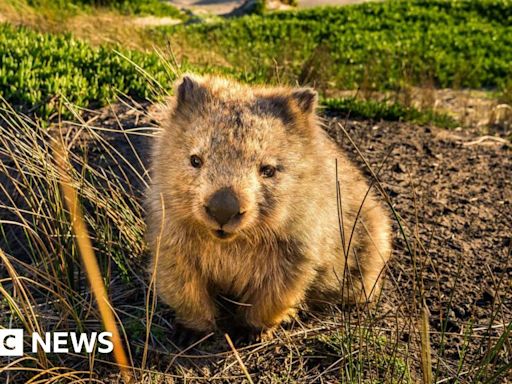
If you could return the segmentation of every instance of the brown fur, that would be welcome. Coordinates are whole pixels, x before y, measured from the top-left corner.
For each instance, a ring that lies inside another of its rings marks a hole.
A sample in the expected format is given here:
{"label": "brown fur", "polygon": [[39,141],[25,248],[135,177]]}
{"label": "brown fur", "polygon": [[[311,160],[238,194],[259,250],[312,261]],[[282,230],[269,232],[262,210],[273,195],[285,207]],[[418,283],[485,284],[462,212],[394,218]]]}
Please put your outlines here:
{"label": "brown fur", "polygon": [[[316,93],[310,89],[251,87],[221,78],[186,76],[179,81],[153,152],[152,183],[147,199],[148,240],[152,251],[152,268],[155,272],[157,290],[161,298],[175,310],[178,320],[189,328],[202,331],[213,330],[222,312],[217,300],[222,295],[242,304],[237,307],[237,319],[248,326],[262,330],[271,328],[288,319],[302,302],[320,300],[334,300],[352,303],[367,301],[379,291],[379,278],[391,252],[389,218],[371,191],[364,201],[369,187],[362,175],[322,130],[315,113]],[[234,235],[228,240],[217,239],[212,232],[219,227],[205,212],[204,207],[209,197],[222,187],[232,187],[244,212],[241,222],[225,229]],[[336,193],[336,160],[338,167],[343,230],[341,235]],[[262,178],[260,167],[267,164],[275,166],[278,170],[273,178]],[[197,169],[190,164],[190,155],[199,155],[203,160],[203,168]]]}

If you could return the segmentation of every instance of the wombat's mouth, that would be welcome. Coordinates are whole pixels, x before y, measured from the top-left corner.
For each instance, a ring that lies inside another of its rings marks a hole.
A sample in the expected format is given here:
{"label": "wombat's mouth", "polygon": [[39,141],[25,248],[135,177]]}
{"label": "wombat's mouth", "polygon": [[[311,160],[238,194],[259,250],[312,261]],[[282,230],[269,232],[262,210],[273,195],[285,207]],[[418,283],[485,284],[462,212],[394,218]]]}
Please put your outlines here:
{"label": "wombat's mouth", "polygon": [[227,232],[221,229],[218,229],[213,231],[214,236],[220,239],[225,240],[229,239],[235,236],[233,235],[235,234]]}

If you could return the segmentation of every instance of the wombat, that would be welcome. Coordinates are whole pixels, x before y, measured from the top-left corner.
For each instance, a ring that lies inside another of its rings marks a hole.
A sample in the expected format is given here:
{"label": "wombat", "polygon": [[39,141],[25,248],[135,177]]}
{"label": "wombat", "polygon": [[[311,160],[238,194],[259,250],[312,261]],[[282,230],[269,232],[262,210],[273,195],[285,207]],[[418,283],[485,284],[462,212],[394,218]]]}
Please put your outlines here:
{"label": "wombat", "polygon": [[178,81],[153,149],[150,187],[147,197],[147,237],[152,253],[152,269],[158,294],[175,312],[178,321],[187,328],[197,331],[213,331],[223,315],[222,297],[235,304],[234,322],[254,331],[266,331],[293,317],[302,303],[340,302],[349,304],[367,302],[379,292],[381,275],[391,252],[391,231],[388,216],[360,172],[323,130],[316,114],[317,94],[310,88],[262,87],[246,85],[219,77],[186,75]]}

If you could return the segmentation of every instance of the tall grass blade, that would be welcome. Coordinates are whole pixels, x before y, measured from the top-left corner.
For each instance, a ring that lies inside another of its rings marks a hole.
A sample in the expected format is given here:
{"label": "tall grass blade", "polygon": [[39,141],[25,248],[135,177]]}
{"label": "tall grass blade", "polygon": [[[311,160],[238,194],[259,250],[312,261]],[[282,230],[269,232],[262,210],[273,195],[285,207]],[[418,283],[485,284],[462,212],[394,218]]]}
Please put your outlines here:
{"label": "tall grass blade", "polygon": [[104,326],[107,331],[112,333],[112,339],[114,346],[113,352],[115,360],[119,366],[123,380],[128,383],[132,382],[133,377],[131,372],[128,368],[130,365],[122,343],[113,312],[102,277],[100,269],[91,243],[78,199],[77,193],[71,183],[69,172],[70,167],[65,146],[62,140],[56,139],[52,142],[52,149],[57,167],[61,173],[60,186],[64,198],[65,204],[69,211],[72,228],[89,281],[94,295],[97,301],[98,307]]}

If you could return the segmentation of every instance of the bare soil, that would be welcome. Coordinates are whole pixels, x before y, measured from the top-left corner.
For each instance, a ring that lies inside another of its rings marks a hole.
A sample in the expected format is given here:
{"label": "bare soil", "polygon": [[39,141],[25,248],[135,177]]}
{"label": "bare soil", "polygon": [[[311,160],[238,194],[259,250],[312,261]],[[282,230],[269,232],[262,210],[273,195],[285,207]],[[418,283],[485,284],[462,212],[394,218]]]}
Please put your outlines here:
{"label": "bare soil", "polygon": [[[423,127],[400,123],[382,123],[342,121],[346,130],[374,170],[382,166],[379,178],[405,228],[413,253],[409,252],[403,235],[397,230],[395,243],[394,258],[391,263],[385,302],[396,308],[408,308],[412,302],[424,300],[428,310],[433,356],[444,360],[445,367],[441,366],[442,371],[447,372],[463,359],[474,362],[482,358],[486,350],[486,337],[492,335],[491,327],[507,327],[512,320],[512,262],[510,258],[512,231],[512,153],[509,145],[494,141],[477,143],[480,132],[474,129],[453,132],[430,127]],[[360,163],[360,156],[354,154],[354,148],[338,125],[339,119],[331,116],[328,120],[328,132]],[[475,336],[468,343],[464,340],[467,333]],[[464,344],[469,355],[464,356]],[[439,339],[444,331],[444,341]]]}
{"label": "bare soil", "polygon": [[[171,0],[168,2],[177,7],[187,9],[202,14],[213,14],[220,15],[227,14],[243,4],[245,0]],[[361,3],[376,0],[298,0],[298,8],[306,8],[322,6],[341,6]],[[278,4],[280,0],[270,0],[267,6],[268,8],[273,10],[278,9],[289,9]]]}

